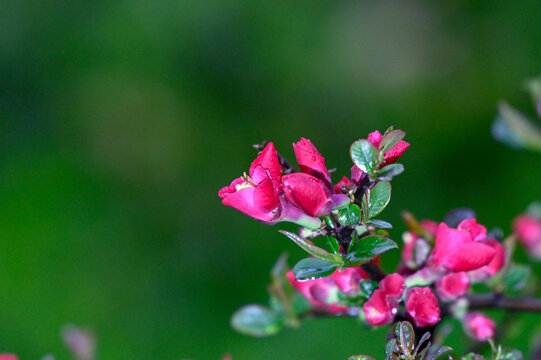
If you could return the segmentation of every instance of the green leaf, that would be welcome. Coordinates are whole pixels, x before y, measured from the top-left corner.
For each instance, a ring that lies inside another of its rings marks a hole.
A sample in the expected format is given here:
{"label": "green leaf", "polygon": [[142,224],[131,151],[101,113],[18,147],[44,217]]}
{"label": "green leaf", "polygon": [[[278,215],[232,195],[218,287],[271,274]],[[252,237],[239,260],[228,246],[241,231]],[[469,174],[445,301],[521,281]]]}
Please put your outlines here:
{"label": "green leaf", "polygon": [[296,315],[303,314],[309,310],[312,306],[312,305],[308,299],[298,292],[296,292],[293,296],[293,301],[292,306],[293,310]]}
{"label": "green leaf", "polygon": [[348,266],[355,266],[363,264],[371,260],[377,256],[391,249],[398,248],[397,244],[394,241],[384,237],[378,236],[368,236],[360,240],[351,248],[351,252],[347,253]]}
{"label": "green leaf", "polygon": [[382,212],[388,204],[390,200],[391,196],[391,184],[388,182],[379,182],[364,196],[369,196],[368,200],[369,218],[373,218]]}
{"label": "green leaf", "polygon": [[245,306],[238,310],[231,318],[231,326],[237,331],[243,334],[258,337],[263,337],[276,334],[283,327],[283,317],[278,313],[264,306],[254,304]]}
{"label": "green leaf", "polygon": [[283,278],[289,270],[287,263],[287,254],[283,253],[277,260],[271,270],[271,278],[278,280]]}
{"label": "green leaf", "polygon": [[301,260],[294,266],[293,270],[296,280],[306,280],[318,278],[327,276],[333,273],[337,268],[335,264],[316,258],[306,258]]}
{"label": "green leaf", "polygon": [[358,140],[352,144],[350,149],[350,153],[352,160],[357,167],[368,174],[372,174],[374,169],[376,165],[378,154],[378,150],[367,140]]}
{"label": "green leaf", "polygon": [[404,138],[406,134],[404,131],[400,130],[393,130],[389,132],[385,134],[385,135],[382,139],[379,146],[379,150],[383,153],[387,152],[393,148]]}
{"label": "green leaf", "polygon": [[520,351],[516,350],[509,350],[505,349],[503,353],[500,356],[498,360],[523,360],[523,355]]}
{"label": "green leaf", "polygon": [[392,229],[392,224],[389,223],[385,221],[376,219],[373,219],[369,221],[368,224],[378,228],[385,229]]}
{"label": "green leaf", "polygon": [[530,266],[522,264],[511,264],[507,273],[504,280],[505,289],[508,291],[515,291],[522,290],[525,286],[529,277],[531,274],[532,270]]}
{"label": "green leaf", "polygon": [[414,337],[415,337],[413,328],[411,324],[406,321],[396,323],[394,327],[393,326],[394,336],[398,340],[398,345],[402,353],[409,357],[413,351],[414,341]]}
{"label": "green leaf", "polygon": [[529,215],[535,218],[540,219],[541,219],[541,202],[537,201],[534,201],[527,207],[526,212]]}
{"label": "green leaf", "polygon": [[492,134],[494,138],[514,148],[521,148],[530,150],[541,151],[541,130],[532,123],[526,116],[506,103],[501,103],[498,108],[499,113],[494,122],[492,128]]}
{"label": "green leaf", "polygon": [[338,220],[341,224],[345,226],[354,225],[358,224],[361,218],[361,210],[358,205],[354,204],[350,204],[345,208],[339,211],[338,216]]}
{"label": "green leaf", "polygon": [[440,356],[449,352],[453,351],[453,349],[447,346],[443,346],[428,355],[427,360],[435,360],[440,357]]}
{"label": "green leaf", "polygon": [[337,239],[331,236],[325,236],[328,244],[334,254],[339,254],[340,252],[340,246]]}
{"label": "green leaf", "polygon": [[369,356],[363,355],[355,355],[350,357],[349,356],[348,360],[375,360],[375,359]]}
{"label": "green leaf", "polygon": [[399,352],[397,341],[395,338],[392,338],[386,342],[385,349],[385,355],[384,360],[389,360],[398,359],[398,350]]}
{"label": "green leaf", "polygon": [[367,279],[360,281],[360,289],[362,294],[365,298],[369,298],[372,294],[379,286],[380,285],[376,282],[371,280],[365,280]]}
{"label": "green leaf", "polygon": [[400,174],[404,171],[404,167],[402,164],[396,163],[395,164],[391,164],[386,166],[382,169],[380,171],[377,176],[377,180],[384,181],[390,181],[396,176]]}
{"label": "green leaf", "polygon": [[293,241],[303,249],[310,254],[318,258],[338,265],[342,265],[344,261],[340,255],[330,253],[325,250],[310,243],[305,239],[293,233],[282,230],[279,230],[279,232],[285,235]]}
{"label": "green leaf", "polygon": [[462,360],[487,360],[484,357],[478,354],[472,353],[470,353],[462,357]]}

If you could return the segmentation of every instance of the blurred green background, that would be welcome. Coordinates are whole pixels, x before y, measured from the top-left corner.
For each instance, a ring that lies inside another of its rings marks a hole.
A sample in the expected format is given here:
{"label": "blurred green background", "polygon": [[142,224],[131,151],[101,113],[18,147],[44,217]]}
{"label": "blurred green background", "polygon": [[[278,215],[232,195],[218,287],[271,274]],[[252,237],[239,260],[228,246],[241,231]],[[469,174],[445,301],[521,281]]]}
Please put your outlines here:
{"label": "blurred green background", "polygon": [[[0,350],[17,352],[22,359],[36,359],[49,352],[65,360],[69,357],[58,336],[63,323],[91,326],[99,339],[99,359],[216,359],[228,352],[236,359],[344,359],[355,352],[381,356],[385,330],[370,332],[351,319],[306,320],[298,330],[287,329],[273,338],[255,339],[236,334],[229,326],[229,317],[238,307],[251,302],[265,302],[269,269],[281,252],[288,251],[293,262],[302,256],[294,244],[271,228],[221,205],[216,192],[248,168],[256,153],[250,146],[263,140],[273,140],[281,152],[292,159],[291,143],[303,136],[311,139],[326,158],[329,168],[337,168],[334,180],[349,172],[348,144],[376,129],[384,130],[391,125],[406,130],[411,147],[402,158],[407,171],[394,181],[393,200],[381,218],[394,223],[393,237],[398,240],[403,229],[398,213],[407,208],[419,217],[439,219],[452,207],[467,206],[476,209],[480,222],[509,231],[512,218],[534,198],[541,199],[541,161],[539,155],[512,151],[491,139],[489,127],[501,98],[532,114],[530,99],[522,90],[522,81],[541,72],[541,4],[538,0],[510,1],[227,1],[18,1],[0,2]],[[511,336],[508,344],[526,350],[531,338],[518,332]],[[529,316],[528,334],[541,330],[540,316]],[[382,257],[387,270],[396,260],[397,252]],[[453,345],[464,341],[460,330],[449,341]]]}

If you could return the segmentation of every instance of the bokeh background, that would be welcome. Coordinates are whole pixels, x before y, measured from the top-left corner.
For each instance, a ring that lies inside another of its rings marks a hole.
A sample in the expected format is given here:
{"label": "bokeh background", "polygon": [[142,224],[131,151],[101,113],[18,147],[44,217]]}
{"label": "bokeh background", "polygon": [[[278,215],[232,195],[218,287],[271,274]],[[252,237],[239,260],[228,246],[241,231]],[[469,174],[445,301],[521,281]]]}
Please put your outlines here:
{"label": "bokeh background", "polygon": [[[273,338],[255,339],[236,334],[229,326],[229,315],[246,303],[265,302],[268,271],[280,253],[288,250],[292,263],[303,255],[282,234],[220,204],[216,191],[246,170],[256,154],[250,145],[271,139],[285,156],[292,157],[291,143],[303,136],[312,139],[335,172],[335,181],[349,170],[348,144],[376,129],[384,130],[391,125],[406,130],[411,147],[402,159],[407,171],[395,180],[393,199],[382,218],[395,224],[393,238],[401,239],[400,211],[407,208],[421,218],[440,219],[452,207],[467,206],[476,209],[480,222],[509,231],[512,218],[534,198],[541,199],[541,157],[508,149],[491,139],[489,127],[501,98],[530,113],[534,112],[521,81],[541,72],[541,2],[534,0],[446,1],[217,1],[213,0],[149,1],[1,1],[0,5],[0,350],[17,352],[22,359],[37,359],[48,353],[69,359],[59,334],[64,323],[92,327],[99,339],[99,359],[216,359],[228,352],[236,359],[344,359],[357,352],[380,357],[386,329],[370,332],[351,319],[306,320],[298,330],[287,329]],[[507,344],[526,350],[530,343],[523,330],[512,332]],[[539,315],[526,319],[528,335],[541,330]],[[465,341],[459,330],[448,341],[453,345]],[[389,270],[397,253],[382,257]]]}

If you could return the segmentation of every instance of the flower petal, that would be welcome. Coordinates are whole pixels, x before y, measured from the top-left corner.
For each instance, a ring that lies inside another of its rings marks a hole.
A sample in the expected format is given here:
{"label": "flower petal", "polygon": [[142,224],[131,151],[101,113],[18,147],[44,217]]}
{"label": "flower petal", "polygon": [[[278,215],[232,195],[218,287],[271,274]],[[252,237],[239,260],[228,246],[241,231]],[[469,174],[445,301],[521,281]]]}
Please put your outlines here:
{"label": "flower petal", "polygon": [[[270,177],[274,184],[280,184],[281,172],[281,168],[280,163],[278,159],[278,155],[273,143],[270,142],[252,163],[249,170],[249,174],[257,184],[258,183],[263,180],[267,177]],[[257,166],[261,166],[265,171],[265,173],[259,172],[261,173],[253,174]]]}
{"label": "flower petal", "polygon": [[324,158],[320,154],[314,145],[308,139],[302,138],[299,142],[293,144],[293,146],[296,158],[302,172],[309,174],[325,182],[329,187],[331,183],[331,177],[326,167]]}
{"label": "flower petal", "polygon": [[443,259],[442,265],[454,272],[475,270],[488,264],[492,260],[496,253],[494,249],[488,245],[477,242],[473,242],[451,249]]}

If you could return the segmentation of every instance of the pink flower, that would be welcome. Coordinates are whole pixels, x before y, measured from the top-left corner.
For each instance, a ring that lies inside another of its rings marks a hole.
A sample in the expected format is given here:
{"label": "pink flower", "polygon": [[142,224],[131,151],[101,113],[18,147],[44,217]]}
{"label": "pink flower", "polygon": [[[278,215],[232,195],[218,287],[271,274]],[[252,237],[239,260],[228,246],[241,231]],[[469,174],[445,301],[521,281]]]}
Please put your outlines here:
{"label": "pink flower", "polygon": [[466,332],[472,337],[480,341],[486,341],[490,338],[494,338],[496,326],[494,321],[485,315],[479,312],[469,312],[465,317],[463,323]]}
{"label": "pink flower", "polygon": [[474,239],[481,239],[482,237],[477,228],[468,228],[467,231],[463,225],[464,222],[460,224],[458,229],[449,228],[445,223],[440,223],[436,236],[435,247],[431,254],[429,261],[430,266],[434,268],[442,268],[453,272],[468,271],[477,269],[490,263],[495,255],[496,251],[490,246]]}
{"label": "pink flower", "polygon": [[413,320],[416,326],[421,327],[425,327],[434,325],[440,321],[440,308],[436,297],[430,288],[415,287],[408,290],[406,297],[406,311]]}
{"label": "pink flower", "polygon": [[218,194],[223,199],[222,203],[227,206],[231,206],[247,215],[263,222],[272,223],[279,221],[281,213],[281,204],[279,195],[281,191],[281,169],[276,150],[273,143],[269,143],[250,166],[249,174],[236,179],[228,186],[221,189]]}
{"label": "pink flower", "polygon": [[342,271],[337,269],[334,273],[329,276],[312,280],[301,281],[297,281],[292,271],[288,272],[286,276],[292,285],[307,299],[315,306],[323,307],[334,313],[341,313],[346,312],[348,308],[339,304],[339,294],[353,294],[359,291],[360,287],[360,281],[369,277],[361,268],[347,268]]}
{"label": "pink flower", "polygon": [[294,173],[283,176],[282,181],[282,185],[286,199],[295,206],[301,209],[307,214],[313,217],[321,217],[329,215],[333,209],[333,204],[330,191],[323,181],[311,175],[304,173]]}
{"label": "pink flower", "polygon": [[453,300],[465,294],[468,290],[470,286],[470,280],[468,275],[464,272],[457,272],[445,276],[440,279],[436,282],[436,290],[439,296],[443,300]]}
{"label": "pink flower", "polygon": [[392,301],[385,293],[382,289],[376,289],[372,294],[368,300],[364,303],[363,307],[363,311],[365,315],[367,322],[375,326],[379,326],[391,323],[393,320],[398,310],[398,304],[396,301]]}
{"label": "pink flower", "polygon": [[404,279],[401,275],[394,273],[386,276],[379,284],[379,289],[375,290],[363,306],[363,309],[367,322],[375,326],[383,325],[392,322],[398,310],[398,303],[405,289]]}
{"label": "pink flower", "polygon": [[486,279],[495,275],[504,267],[506,260],[505,247],[501,243],[496,240],[492,239],[488,239],[484,241],[484,245],[485,244],[492,247],[495,251],[495,254],[493,258],[487,265],[480,268],[469,273],[473,280],[478,282]]}
{"label": "pink flower", "polygon": [[514,220],[513,227],[516,234],[519,240],[523,245],[526,249],[531,257],[535,259],[541,259],[541,221],[529,215],[524,214],[518,217]]}
{"label": "pink flower", "polygon": [[295,155],[300,168],[302,172],[313,176],[321,180],[330,188],[331,183],[331,177],[326,167],[324,158],[320,154],[314,145],[308,139],[302,138],[299,142],[293,144]]}
{"label": "pink flower", "polygon": [[383,280],[380,281],[380,288],[389,298],[398,301],[402,297],[403,293],[406,288],[404,281],[404,279],[401,275],[397,273],[387,275]]}
{"label": "pink flower", "polygon": [[[385,153],[384,156],[385,161],[384,161],[383,165],[391,164],[397,161],[398,159],[405,151],[410,145],[410,144],[402,140],[395,146],[395,147]],[[373,145],[378,148],[384,136],[377,130],[371,133],[370,133],[367,140]]]}
{"label": "pink flower", "polygon": [[0,354],[0,360],[18,360],[18,357],[16,355],[10,354]]}

